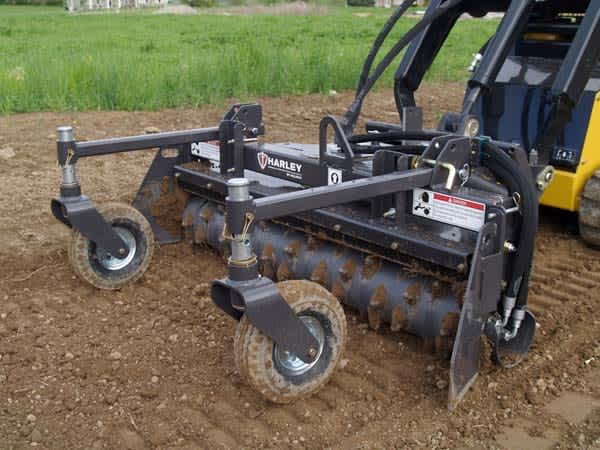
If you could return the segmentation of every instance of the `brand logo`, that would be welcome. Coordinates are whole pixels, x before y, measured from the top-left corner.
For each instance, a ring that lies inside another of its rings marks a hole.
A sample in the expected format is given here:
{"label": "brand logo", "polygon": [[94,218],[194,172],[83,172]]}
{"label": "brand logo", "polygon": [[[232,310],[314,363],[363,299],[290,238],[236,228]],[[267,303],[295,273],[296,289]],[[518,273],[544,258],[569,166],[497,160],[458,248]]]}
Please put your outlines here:
{"label": "brand logo", "polygon": [[257,155],[257,161],[259,166],[261,170],[269,169],[284,172],[289,176],[293,178],[301,178],[302,164],[284,159],[271,156],[264,152],[259,152]]}
{"label": "brand logo", "polygon": [[266,153],[262,152],[261,152],[257,154],[258,163],[262,171],[263,170],[267,167],[269,161],[269,157]]}

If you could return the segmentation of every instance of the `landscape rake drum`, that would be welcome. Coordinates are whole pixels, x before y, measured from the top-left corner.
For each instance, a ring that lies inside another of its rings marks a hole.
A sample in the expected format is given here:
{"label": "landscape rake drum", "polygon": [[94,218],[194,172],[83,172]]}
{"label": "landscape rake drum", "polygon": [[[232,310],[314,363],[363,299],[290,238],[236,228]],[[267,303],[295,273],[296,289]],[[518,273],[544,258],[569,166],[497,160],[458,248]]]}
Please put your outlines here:
{"label": "landscape rake drum", "polygon": [[[495,363],[512,368],[527,355],[537,326],[527,304],[540,195],[554,182],[553,156],[545,135],[536,149],[514,139],[499,139],[507,125],[498,110],[491,111],[495,83],[519,61],[524,71],[532,70],[520,46],[533,29],[558,27],[571,32],[572,45],[563,45],[552,93],[557,95],[546,121],[552,134],[564,128],[593,71],[600,52],[598,45],[600,0],[570,7],[565,2],[434,0],[422,20],[394,45],[373,71],[371,66],[386,36],[413,1],[405,1],[392,16],[376,40],[363,68],[356,97],[342,120],[326,115],[319,124],[319,144],[265,143],[261,106],[254,104],[236,104],[216,127],[78,143],[67,126],[58,131],[58,160],[62,171],[61,194],[51,202],[54,215],[74,231],[70,257],[77,275],[97,287],[115,289],[142,276],[150,261],[153,242],[168,243],[183,239],[214,248],[227,258],[228,277],[214,282],[210,294],[217,307],[239,322],[234,341],[235,363],[241,376],[268,400],[283,404],[314,393],[329,380],[343,353],[346,337],[346,321],[342,305],[361,313],[375,331],[383,326],[420,336],[442,352],[451,353],[449,407],[456,406],[478,375],[482,335],[490,341]],[[444,115],[436,131],[422,128],[422,111],[414,105],[411,95],[458,17],[466,12],[479,17],[490,11],[505,12],[495,37],[481,51],[460,113]],[[82,194],[75,167],[81,157],[159,148],[132,206],[116,205],[98,209]],[[365,133],[354,132],[364,98],[395,57],[410,44],[397,75],[396,93],[401,123],[367,122]],[[592,208],[594,177],[585,192],[584,212]],[[593,210],[582,223],[595,225]],[[568,78],[566,68],[579,76]],[[564,17],[575,17],[567,27]]]}

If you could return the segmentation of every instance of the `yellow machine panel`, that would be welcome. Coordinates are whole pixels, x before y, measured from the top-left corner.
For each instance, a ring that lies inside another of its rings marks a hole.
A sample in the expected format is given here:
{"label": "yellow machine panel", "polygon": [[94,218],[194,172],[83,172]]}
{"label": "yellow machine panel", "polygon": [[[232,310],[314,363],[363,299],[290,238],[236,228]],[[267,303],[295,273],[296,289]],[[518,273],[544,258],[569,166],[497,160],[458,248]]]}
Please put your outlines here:
{"label": "yellow machine panel", "polygon": [[592,112],[589,123],[582,153],[580,163],[575,173],[559,170],[557,170],[554,179],[541,198],[541,204],[574,212],[579,210],[580,196],[588,180],[595,171],[600,169],[600,91],[596,96]]}

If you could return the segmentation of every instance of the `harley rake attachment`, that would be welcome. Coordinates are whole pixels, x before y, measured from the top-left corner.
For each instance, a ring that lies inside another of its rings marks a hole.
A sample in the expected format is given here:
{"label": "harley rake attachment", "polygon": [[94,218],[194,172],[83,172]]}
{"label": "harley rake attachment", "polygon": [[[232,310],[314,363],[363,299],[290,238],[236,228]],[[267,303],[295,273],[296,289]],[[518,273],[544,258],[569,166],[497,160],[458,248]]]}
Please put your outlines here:
{"label": "harley rake attachment", "polygon": [[[535,177],[520,148],[463,133],[368,122],[366,133],[347,137],[335,117],[325,117],[321,123],[319,145],[267,144],[258,139],[265,132],[259,104],[235,105],[218,127],[87,142],[75,142],[70,128],[58,129],[58,158],[62,173],[61,195],[52,201],[53,215],[74,230],[69,255],[76,274],[99,289],[116,289],[142,276],[151,261],[154,240],[165,244],[183,239],[211,246],[228,257],[228,278],[214,282],[211,296],[218,307],[239,322],[234,347],[236,364],[243,377],[268,400],[284,403],[314,392],[329,379],[342,354],[347,337],[343,305],[360,312],[375,330],[383,326],[421,336],[440,349],[452,349],[449,398],[451,407],[459,401],[477,376],[482,334],[490,339],[497,363],[510,367],[525,357],[535,333],[535,320],[526,307],[528,281],[538,204]],[[132,205],[111,204],[97,209],[82,192],[75,170],[79,159],[103,154],[159,148]],[[419,117],[419,109],[405,109],[405,116]],[[328,143],[329,130],[334,130],[335,144]],[[470,116],[462,129],[469,129]]]}

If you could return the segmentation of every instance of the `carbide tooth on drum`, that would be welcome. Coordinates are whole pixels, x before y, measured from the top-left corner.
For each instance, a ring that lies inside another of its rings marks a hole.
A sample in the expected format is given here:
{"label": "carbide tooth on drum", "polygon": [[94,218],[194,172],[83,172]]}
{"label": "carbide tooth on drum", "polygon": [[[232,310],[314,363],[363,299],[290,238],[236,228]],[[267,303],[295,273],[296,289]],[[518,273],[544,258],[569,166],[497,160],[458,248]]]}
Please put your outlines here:
{"label": "carbide tooth on drum", "polygon": [[313,251],[318,250],[320,243],[318,239],[317,239],[313,236],[309,236],[307,240],[307,248],[309,251]]}
{"label": "carbide tooth on drum", "polygon": [[202,243],[206,242],[207,238],[206,231],[205,227],[195,226],[197,227],[193,227],[193,231],[194,230],[192,239],[194,243]]}
{"label": "carbide tooth on drum", "polygon": [[209,208],[203,208],[198,216],[207,222],[209,222],[212,218],[215,212],[213,208],[207,207]]}
{"label": "carbide tooth on drum", "polygon": [[373,277],[381,267],[381,258],[374,256],[370,255],[365,258],[361,274],[362,279],[369,279]]}
{"label": "carbide tooth on drum", "polygon": [[353,259],[352,261],[351,259],[346,261],[338,271],[340,275],[340,277],[343,282],[347,282],[351,280],[354,276],[356,269],[356,264]]}
{"label": "carbide tooth on drum", "polygon": [[332,284],[331,292],[340,302],[344,303],[346,299],[347,290],[344,285],[340,280],[335,280]]}
{"label": "carbide tooth on drum", "polygon": [[284,248],[284,252],[288,255],[293,258],[298,257],[300,252],[301,244],[300,240],[297,240],[289,244]]}
{"label": "carbide tooth on drum", "polygon": [[375,330],[378,330],[381,324],[382,320],[381,316],[383,310],[387,303],[388,299],[388,294],[386,289],[382,284],[376,287],[374,292],[370,299],[368,307],[368,319],[370,327]]}
{"label": "carbide tooth on drum", "polygon": [[287,263],[284,260],[279,266],[276,273],[277,279],[279,281],[284,281],[292,279],[293,275]]}
{"label": "carbide tooth on drum", "polygon": [[421,298],[421,285],[418,281],[412,284],[404,291],[403,296],[404,299],[407,304],[412,306],[417,304]]}
{"label": "carbide tooth on drum", "polygon": [[407,321],[404,313],[402,307],[398,305],[393,307],[392,310],[391,321],[390,325],[391,331],[396,332],[405,329]]}
{"label": "carbide tooth on drum", "polygon": [[315,282],[327,288],[328,282],[328,269],[326,261],[322,260],[317,264],[315,268],[311,274],[310,280]]}
{"label": "carbide tooth on drum", "polygon": [[455,336],[458,328],[460,317],[458,313],[454,312],[448,312],[443,318],[440,333],[441,336],[447,336],[451,337]]}
{"label": "carbide tooth on drum", "polygon": [[443,283],[442,284],[439,280],[435,280],[430,284],[431,294],[433,299],[443,297],[443,292],[445,287]]}

